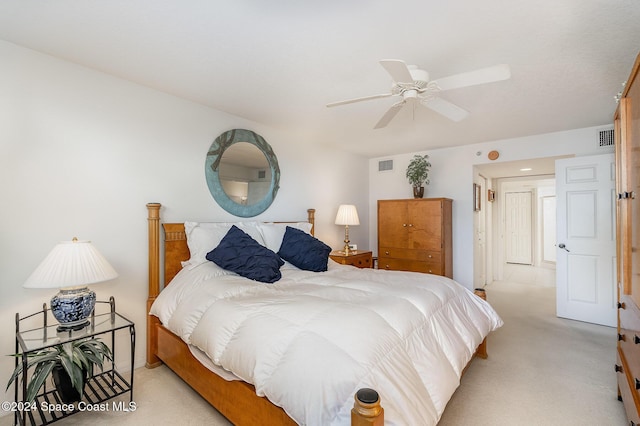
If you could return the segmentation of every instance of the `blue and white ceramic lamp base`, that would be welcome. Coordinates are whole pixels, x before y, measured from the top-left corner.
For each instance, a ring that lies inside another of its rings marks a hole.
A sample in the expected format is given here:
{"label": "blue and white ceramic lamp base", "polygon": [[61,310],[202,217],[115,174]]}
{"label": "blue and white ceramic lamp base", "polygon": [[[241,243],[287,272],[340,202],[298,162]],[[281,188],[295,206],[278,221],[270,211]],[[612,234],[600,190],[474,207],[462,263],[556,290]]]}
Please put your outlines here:
{"label": "blue and white ceramic lamp base", "polygon": [[76,288],[62,289],[51,299],[50,304],[53,315],[58,320],[59,324],[58,331],[78,330],[89,324],[88,319],[92,312],[95,306],[96,296],[95,292],[86,287],[78,287]]}

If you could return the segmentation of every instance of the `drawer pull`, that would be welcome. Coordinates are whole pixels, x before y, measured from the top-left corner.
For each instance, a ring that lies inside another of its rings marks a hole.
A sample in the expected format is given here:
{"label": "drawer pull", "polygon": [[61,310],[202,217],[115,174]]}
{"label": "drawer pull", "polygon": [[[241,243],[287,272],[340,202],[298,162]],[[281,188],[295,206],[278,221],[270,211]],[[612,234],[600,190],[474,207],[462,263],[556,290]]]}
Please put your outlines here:
{"label": "drawer pull", "polygon": [[623,371],[623,369],[621,365],[615,364],[615,372],[618,373],[622,373]]}
{"label": "drawer pull", "polygon": [[385,251],[385,254],[388,255],[389,255],[389,251]]}
{"label": "drawer pull", "polygon": [[407,227],[407,224],[403,224],[403,227]]}
{"label": "drawer pull", "polygon": [[[626,338],[624,334],[620,334],[620,333],[617,335],[618,341],[626,341]],[[637,336],[636,337],[637,339]]]}
{"label": "drawer pull", "polygon": [[624,302],[618,302],[617,304],[617,308],[620,309],[625,309],[626,307]]}
{"label": "drawer pull", "polygon": [[432,255],[428,255],[428,258],[432,258]]}
{"label": "drawer pull", "polygon": [[386,270],[390,269],[389,265],[385,265],[385,269],[388,269]]}
{"label": "drawer pull", "polygon": [[640,344],[640,337],[638,335],[634,335],[634,343],[636,344]]}

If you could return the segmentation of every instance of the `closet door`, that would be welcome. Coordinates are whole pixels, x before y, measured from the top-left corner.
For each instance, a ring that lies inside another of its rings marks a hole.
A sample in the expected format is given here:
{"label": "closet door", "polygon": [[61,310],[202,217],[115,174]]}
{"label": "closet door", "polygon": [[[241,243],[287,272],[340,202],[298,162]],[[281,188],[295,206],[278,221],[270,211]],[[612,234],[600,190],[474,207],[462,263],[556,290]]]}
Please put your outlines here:
{"label": "closet door", "polygon": [[628,211],[630,224],[629,228],[631,233],[629,243],[626,248],[626,253],[628,261],[627,270],[631,283],[627,283],[625,291],[629,293],[637,306],[640,306],[640,82],[636,82],[628,92],[627,98],[630,103],[627,107],[627,132],[626,139],[629,145],[627,149],[628,159],[627,179],[628,188],[625,193],[629,207]]}
{"label": "closet door", "polygon": [[628,163],[629,159],[628,128],[628,107],[629,99],[622,97],[616,115],[614,130],[616,148],[615,152],[616,168],[616,192],[617,196],[616,209],[616,269],[618,293],[618,301],[622,295],[631,294],[631,271],[632,267],[631,260],[631,250],[632,228],[629,220],[631,215],[631,204],[626,196],[629,186],[629,170]]}
{"label": "closet door", "polygon": [[428,250],[433,251],[440,251],[442,243],[442,201],[438,200],[412,200],[407,203],[408,208],[407,217],[409,230],[408,237],[408,247],[412,249]]}
{"label": "closet door", "polygon": [[408,247],[407,238],[408,240],[408,231],[407,202],[403,200],[386,200],[378,202],[378,231],[379,247],[405,248]]}
{"label": "closet door", "polygon": [[532,263],[532,192],[507,192],[505,195],[505,218],[506,250],[505,259],[507,263],[511,263],[531,265]]}

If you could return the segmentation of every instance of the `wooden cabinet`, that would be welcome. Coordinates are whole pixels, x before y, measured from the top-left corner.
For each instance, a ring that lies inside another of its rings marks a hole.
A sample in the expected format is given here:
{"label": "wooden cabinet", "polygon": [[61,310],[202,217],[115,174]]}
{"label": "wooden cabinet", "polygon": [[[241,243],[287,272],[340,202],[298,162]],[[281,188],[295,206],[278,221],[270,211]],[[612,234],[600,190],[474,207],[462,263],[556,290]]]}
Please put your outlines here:
{"label": "wooden cabinet", "polygon": [[615,126],[616,162],[616,185],[617,199],[616,206],[617,226],[616,235],[617,239],[618,315],[618,337],[616,371],[619,393],[619,399],[623,401],[630,424],[640,424],[640,249],[640,74],[640,56],[639,54],[614,117]]}
{"label": "wooden cabinet", "polygon": [[373,264],[372,251],[352,251],[346,256],[344,252],[338,251],[332,251],[329,256],[333,260],[341,264],[354,266],[360,268],[372,268]]}
{"label": "wooden cabinet", "polygon": [[426,198],[428,199],[378,200],[378,268],[382,269],[411,271],[429,273],[446,276],[451,278],[453,274],[452,263],[452,200],[445,198]]}

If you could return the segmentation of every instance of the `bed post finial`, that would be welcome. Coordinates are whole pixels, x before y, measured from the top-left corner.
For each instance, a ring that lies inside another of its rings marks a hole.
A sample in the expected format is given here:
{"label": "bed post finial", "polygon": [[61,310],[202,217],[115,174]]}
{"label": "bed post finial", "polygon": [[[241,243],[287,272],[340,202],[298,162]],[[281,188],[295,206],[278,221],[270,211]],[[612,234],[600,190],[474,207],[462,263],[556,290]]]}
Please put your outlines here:
{"label": "bed post finial", "polygon": [[308,216],[308,222],[311,223],[312,226],[310,231],[311,235],[314,235],[315,237],[315,209],[311,208],[307,210]]}
{"label": "bed post finial", "polygon": [[160,213],[161,203],[147,203],[148,212],[149,246],[148,261],[149,263],[147,313],[147,343],[146,366],[150,368],[160,365],[161,361],[156,357],[157,347],[157,332],[156,325],[159,323],[157,317],[148,314],[153,303],[160,292],[159,282],[160,278]]}
{"label": "bed post finial", "polygon": [[380,404],[380,399],[378,394],[375,390],[368,388],[363,388],[358,390],[354,397],[355,400],[353,408],[351,412],[351,426],[384,426],[384,410]]}

